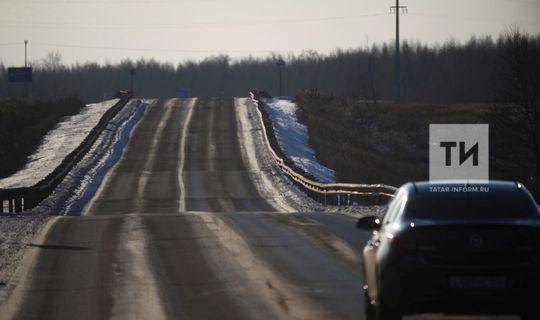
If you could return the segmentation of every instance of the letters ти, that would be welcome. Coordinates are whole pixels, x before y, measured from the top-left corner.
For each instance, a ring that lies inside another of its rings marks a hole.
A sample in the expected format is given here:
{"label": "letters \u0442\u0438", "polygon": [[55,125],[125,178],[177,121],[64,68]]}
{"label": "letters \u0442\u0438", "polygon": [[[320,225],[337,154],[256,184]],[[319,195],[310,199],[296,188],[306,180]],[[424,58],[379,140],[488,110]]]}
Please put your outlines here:
{"label": "letters \u0442\u0438", "polygon": [[[459,165],[461,165],[469,158],[473,155],[473,166],[478,166],[478,143],[475,143],[469,150],[465,151],[465,142],[461,141],[459,143]],[[445,166],[451,166],[451,160],[452,148],[457,146],[457,142],[448,141],[440,142],[440,147],[445,148]]]}

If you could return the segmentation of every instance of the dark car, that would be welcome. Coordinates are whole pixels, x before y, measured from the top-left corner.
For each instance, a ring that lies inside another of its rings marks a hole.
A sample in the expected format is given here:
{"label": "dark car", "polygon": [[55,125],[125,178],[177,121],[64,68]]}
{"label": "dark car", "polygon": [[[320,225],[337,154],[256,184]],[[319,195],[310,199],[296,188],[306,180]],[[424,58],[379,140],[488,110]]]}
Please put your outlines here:
{"label": "dark car", "polygon": [[446,182],[429,182],[407,183],[397,191],[382,220],[372,216],[361,218],[357,223],[357,228],[373,230],[373,234],[363,250],[363,269],[367,319],[401,319],[402,315],[425,313],[466,314],[520,314],[522,319],[540,319],[540,220],[536,202],[526,188],[520,183],[494,181],[484,182],[471,182],[450,181]]}

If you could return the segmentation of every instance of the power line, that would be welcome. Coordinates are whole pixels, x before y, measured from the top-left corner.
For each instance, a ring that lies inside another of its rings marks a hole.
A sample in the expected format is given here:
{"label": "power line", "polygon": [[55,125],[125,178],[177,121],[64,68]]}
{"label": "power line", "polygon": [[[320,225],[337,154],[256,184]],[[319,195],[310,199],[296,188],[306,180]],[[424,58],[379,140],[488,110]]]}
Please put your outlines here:
{"label": "power line", "polygon": [[189,28],[212,27],[243,26],[286,24],[320,22],[342,20],[350,20],[388,15],[384,13],[374,13],[372,14],[326,17],[321,17],[297,19],[284,19],[252,20],[221,22],[196,22],[179,24],[155,24],[145,25],[140,23],[134,24],[119,24],[83,23],[48,21],[34,21],[30,22],[13,20],[0,20],[0,25],[7,27],[37,27],[64,28],[68,27],[73,28],[103,28],[107,29],[116,28],[133,28],[156,29],[180,29]]}
{"label": "power line", "polygon": [[[118,24],[86,23],[68,22],[46,21],[37,21],[28,22],[13,20],[0,20],[0,28],[19,28],[23,27],[30,28],[55,29],[105,29],[109,30],[113,29],[124,30],[135,29],[134,32],[138,32],[141,30],[158,30],[169,29],[173,30],[206,28],[243,27],[261,25],[288,24],[303,23],[320,22],[342,20],[349,20],[381,16],[385,16],[388,14],[377,13],[372,14],[343,16],[312,18],[298,19],[282,19],[242,21],[222,22],[199,22],[179,24],[155,24],[145,25],[140,23],[136,24]],[[491,18],[473,17],[446,15],[423,13],[410,13],[410,15],[427,18],[472,21],[478,23],[513,23],[516,21]],[[522,20],[518,23],[526,25],[540,25],[540,21],[524,21]]]}
{"label": "power line", "polygon": [[516,3],[531,4],[536,5],[540,5],[540,1],[530,0],[506,0],[504,1],[511,2],[514,4]]}
{"label": "power line", "polygon": [[40,43],[38,42],[33,44],[38,46],[57,47],[65,48],[88,49],[108,50],[127,51],[136,51],[159,52],[184,53],[216,53],[225,52],[236,53],[255,52],[259,52],[264,53],[273,51],[265,50],[256,51],[234,50],[195,50],[177,49],[155,48],[129,47],[98,46],[80,45],[63,44],[55,43]]}
{"label": "power line", "polygon": [[[505,19],[507,20],[501,19],[493,18],[473,17],[449,15],[432,14],[422,13],[410,13],[411,16],[414,16],[427,18],[440,19],[457,20],[470,21],[478,23],[512,23],[516,21]],[[540,21],[526,21],[520,20],[521,23],[525,22],[525,24],[530,25],[540,25]]]}
{"label": "power line", "polygon": [[[218,50],[192,49],[194,50],[186,49],[178,49],[156,48],[128,47],[100,46],[80,45],[53,43],[34,42],[32,44],[35,46],[49,47],[62,48],[85,49],[107,50],[120,51],[131,51],[148,52],[181,53],[210,53],[217,54],[224,53],[222,54],[231,53],[277,53],[281,52],[298,53],[308,52],[306,49],[298,50],[271,50],[267,49],[263,50]],[[318,52],[332,52],[337,50],[335,49],[328,49],[324,50],[315,50]]]}

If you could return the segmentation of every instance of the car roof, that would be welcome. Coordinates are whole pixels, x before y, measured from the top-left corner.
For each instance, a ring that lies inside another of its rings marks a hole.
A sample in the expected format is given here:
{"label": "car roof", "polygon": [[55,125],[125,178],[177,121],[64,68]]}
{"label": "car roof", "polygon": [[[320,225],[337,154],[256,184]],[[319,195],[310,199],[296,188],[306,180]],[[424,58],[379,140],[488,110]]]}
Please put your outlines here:
{"label": "car roof", "polygon": [[534,199],[526,188],[519,182],[498,181],[458,180],[450,181],[428,181],[407,183],[401,187],[407,196],[406,216],[415,217],[465,217],[482,216],[515,217],[538,216],[538,209]]}

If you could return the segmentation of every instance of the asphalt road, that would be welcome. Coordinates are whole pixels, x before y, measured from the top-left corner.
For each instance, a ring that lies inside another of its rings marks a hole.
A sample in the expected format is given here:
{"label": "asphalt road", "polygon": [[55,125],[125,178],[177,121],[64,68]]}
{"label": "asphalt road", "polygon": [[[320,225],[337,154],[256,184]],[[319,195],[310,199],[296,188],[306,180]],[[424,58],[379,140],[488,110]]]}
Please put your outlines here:
{"label": "asphalt road", "polygon": [[27,261],[25,266],[27,271],[8,301],[2,307],[0,318],[33,319],[318,319],[364,319],[359,251],[369,236],[355,229],[353,220],[344,216],[318,213],[302,214],[279,213],[257,191],[242,160],[238,141],[233,99],[161,100],[151,106],[134,131],[122,158],[105,179],[102,186],[82,217],[62,217],[55,222],[44,237],[31,245],[27,251],[36,257]]}

